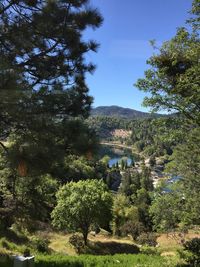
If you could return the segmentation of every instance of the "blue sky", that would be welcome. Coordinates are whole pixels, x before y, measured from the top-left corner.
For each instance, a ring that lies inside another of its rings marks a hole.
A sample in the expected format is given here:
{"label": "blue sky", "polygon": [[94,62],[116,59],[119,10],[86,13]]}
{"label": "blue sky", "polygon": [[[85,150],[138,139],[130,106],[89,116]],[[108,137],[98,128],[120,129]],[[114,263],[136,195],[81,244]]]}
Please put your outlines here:
{"label": "blue sky", "polygon": [[142,100],[145,95],[132,85],[137,81],[137,79],[143,77],[145,71],[148,67],[145,61],[152,55],[153,51],[148,40],[156,39],[158,44],[169,39],[175,35],[177,27],[184,25],[185,21],[188,17],[188,12],[191,7],[192,0],[101,0],[91,0],[91,4],[99,9],[104,19],[103,25],[95,31],[89,30],[85,33],[86,38],[94,39],[100,43],[100,48],[97,54],[89,53],[88,59],[97,65],[97,69],[93,75],[88,75],[87,79],[87,83],[90,89],[90,94],[95,98],[93,106],[108,105],[117,105],[143,111],[148,110],[141,106]]}

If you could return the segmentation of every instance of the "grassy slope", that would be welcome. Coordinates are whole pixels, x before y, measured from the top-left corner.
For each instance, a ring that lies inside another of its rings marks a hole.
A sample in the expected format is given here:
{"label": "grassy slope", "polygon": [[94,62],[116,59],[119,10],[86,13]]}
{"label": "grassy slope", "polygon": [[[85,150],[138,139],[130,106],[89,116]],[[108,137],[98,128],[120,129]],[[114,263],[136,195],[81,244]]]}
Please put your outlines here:
{"label": "grassy slope", "polygon": [[[162,235],[158,238],[159,246],[158,250],[162,256],[135,254],[135,246],[129,238],[120,239],[110,236],[107,232],[102,232],[95,237],[91,235],[89,237],[89,247],[87,251],[89,254],[102,255],[108,255],[106,256],[94,256],[84,255],[77,257],[77,254],[73,247],[69,244],[68,240],[70,236],[61,232],[54,232],[44,231],[36,233],[36,237],[48,239],[50,243],[49,247],[51,248],[53,254],[48,256],[40,255],[33,249],[31,251],[33,255],[36,255],[36,266],[45,267],[49,267],[53,266],[58,267],[64,267],[69,266],[73,267],[80,266],[88,267],[97,266],[101,267],[106,266],[113,267],[111,266],[129,267],[133,266],[156,267],[167,266],[171,267],[175,266],[179,261],[177,254],[177,249],[181,248],[174,239],[170,238],[165,234]],[[13,233],[6,237],[0,239],[0,252],[13,254],[21,254],[27,246],[30,246],[30,241],[33,236],[26,238],[17,235]],[[186,238],[192,238],[200,235],[197,233],[192,232]],[[110,256],[114,254],[117,255]],[[130,255],[123,255],[128,254]]]}
{"label": "grassy slope", "polygon": [[145,255],[139,254],[141,255],[125,255],[103,256],[96,256],[86,255],[77,257],[67,256],[41,256],[37,257],[36,262],[36,267],[64,267],[68,266],[73,267],[110,267],[129,267],[133,266],[138,267],[175,267],[177,262],[175,258],[165,257],[164,259],[160,256],[151,256]]}

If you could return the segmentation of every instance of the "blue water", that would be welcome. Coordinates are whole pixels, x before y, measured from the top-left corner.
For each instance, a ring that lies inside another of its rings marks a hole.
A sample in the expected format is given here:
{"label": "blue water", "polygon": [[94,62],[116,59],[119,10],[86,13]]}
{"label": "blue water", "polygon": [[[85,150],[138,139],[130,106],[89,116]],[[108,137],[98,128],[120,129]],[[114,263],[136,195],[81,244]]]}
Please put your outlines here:
{"label": "blue water", "polygon": [[[119,157],[114,158],[110,159],[109,163],[109,167],[114,167],[112,166],[116,165],[117,162],[120,163],[120,160],[123,158]],[[129,167],[132,163],[132,159],[128,158],[127,159],[127,164]]]}

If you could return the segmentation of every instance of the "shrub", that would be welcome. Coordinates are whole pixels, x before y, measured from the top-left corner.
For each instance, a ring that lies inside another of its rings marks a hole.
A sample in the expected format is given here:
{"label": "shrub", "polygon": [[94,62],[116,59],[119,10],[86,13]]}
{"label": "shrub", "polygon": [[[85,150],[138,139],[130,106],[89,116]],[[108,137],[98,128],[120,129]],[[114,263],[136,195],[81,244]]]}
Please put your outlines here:
{"label": "shrub", "polygon": [[4,238],[2,238],[0,242],[0,243],[3,249],[4,248],[8,250],[10,249],[10,245],[8,241]]}
{"label": "shrub", "polygon": [[184,243],[183,247],[183,251],[181,252],[179,252],[181,257],[190,265],[188,266],[192,266],[196,267],[200,266],[200,238],[195,238],[191,240]]}
{"label": "shrub", "polygon": [[23,252],[23,256],[25,257],[29,257],[31,255],[30,250],[29,248],[25,248]]}
{"label": "shrub", "polygon": [[160,253],[156,248],[151,246],[145,246],[147,245],[143,246],[140,248],[140,252],[143,254],[150,255],[160,255]]}
{"label": "shrub", "polygon": [[140,234],[144,231],[145,228],[144,228],[143,224],[137,221],[136,222],[132,221],[128,220],[130,221],[128,221],[122,226],[121,226],[120,230],[123,235],[127,235],[130,234],[132,236],[133,240],[136,240]]}
{"label": "shrub", "polygon": [[143,233],[137,238],[137,242],[142,245],[146,245],[155,247],[157,244],[157,235],[154,233]]}
{"label": "shrub", "polygon": [[39,252],[44,253],[48,253],[50,252],[49,245],[49,241],[48,239],[34,238],[33,241],[33,245],[35,249]]}
{"label": "shrub", "polygon": [[69,243],[73,246],[78,254],[82,253],[81,252],[84,248],[84,242],[83,238],[79,235],[77,234],[73,234],[69,239]]}

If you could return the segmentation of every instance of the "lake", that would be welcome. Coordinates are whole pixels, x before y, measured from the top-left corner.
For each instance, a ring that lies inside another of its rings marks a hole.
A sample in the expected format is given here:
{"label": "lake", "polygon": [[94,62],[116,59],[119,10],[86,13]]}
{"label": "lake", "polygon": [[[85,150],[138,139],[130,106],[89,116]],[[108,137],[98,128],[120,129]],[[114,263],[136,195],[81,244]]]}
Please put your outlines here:
{"label": "lake", "polygon": [[101,148],[99,152],[99,157],[101,158],[105,156],[106,155],[110,157],[109,166],[110,167],[114,166],[118,161],[118,163],[123,159],[127,161],[128,166],[129,166],[134,162],[138,161],[139,160],[139,156],[136,154],[132,153],[132,150],[130,149],[125,148],[113,147],[106,145],[101,145]]}
{"label": "lake", "polygon": [[116,158],[111,158],[109,162],[109,167],[113,167],[114,166],[117,164],[117,161],[119,164],[122,158],[125,158],[123,159],[127,161],[127,165],[130,166],[134,160],[128,157],[114,157]]}

